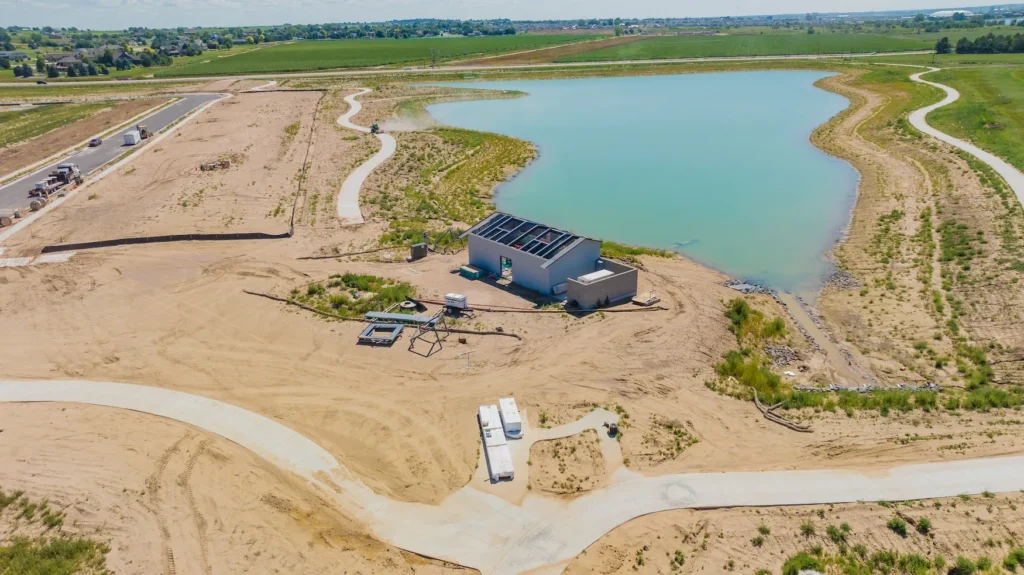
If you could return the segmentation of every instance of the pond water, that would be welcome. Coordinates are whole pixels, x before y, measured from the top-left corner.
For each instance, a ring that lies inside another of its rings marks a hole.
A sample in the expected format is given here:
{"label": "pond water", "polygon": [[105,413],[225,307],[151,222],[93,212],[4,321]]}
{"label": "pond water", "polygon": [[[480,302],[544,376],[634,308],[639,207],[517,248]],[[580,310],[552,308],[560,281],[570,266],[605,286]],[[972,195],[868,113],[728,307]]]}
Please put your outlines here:
{"label": "pond water", "polygon": [[514,99],[446,103],[429,106],[429,113],[442,124],[509,135],[534,142],[540,157],[498,190],[498,209],[597,238],[635,245],[673,249],[735,277],[793,292],[810,293],[818,289],[829,265],[824,253],[833,246],[848,221],[855,197],[858,174],[849,164],[826,154],[809,143],[810,132],[849,105],[847,99],[812,86],[828,73],[809,71],[761,71],[661,76],[559,80],[457,83],[446,86],[523,91],[529,95]]}

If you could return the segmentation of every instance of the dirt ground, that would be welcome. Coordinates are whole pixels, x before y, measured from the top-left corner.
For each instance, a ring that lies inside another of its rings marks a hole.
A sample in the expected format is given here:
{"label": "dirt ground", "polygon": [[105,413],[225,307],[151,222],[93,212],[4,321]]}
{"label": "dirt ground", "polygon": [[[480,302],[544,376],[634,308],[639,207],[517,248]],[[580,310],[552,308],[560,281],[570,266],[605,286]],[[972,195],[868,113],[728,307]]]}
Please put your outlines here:
{"label": "dirt ground", "polygon": [[[13,250],[31,252],[50,244],[84,242],[118,238],[187,233],[256,232],[279,233],[288,231],[292,205],[305,156],[317,93],[239,94],[209,109],[165,139],[146,143],[150,148],[142,156],[71,199],[7,245]],[[231,164],[227,170],[201,171],[200,164],[227,159]]]}
{"label": "dirt ground", "polygon": [[[352,521],[338,515],[291,477],[233,443],[180,424],[127,411],[88,406],[37,404],[0,406],[3,430],[0,442],[0,485],[5,491],[22,490],[33,499],[49,498],[52,507],[65,510],[64,531],[110,544],[107,567],[120,575],[166,573],[340,573],[337,566],[344,566],[345,573],[442,575],[469,571],[428,560],[381,544],[360,534]],[[0,525],[1,534],[9,525]]]}
{"label": "dirt ground", "polygon": [[[881,551],[917,554],[932,560],[941,556],[950,567],[957,557],[966,557],[974,561],[986,556],[996,565],[1001,565],[1004,558],[1020,539],[1024,518],[1017,509],[1024,501],[1021,493],[994,496],[920,501],[909,504],[862,503],[841,505],[749,509],[693,510],[670,511],[642,517],[625,524],[595,543],[568,565],[565,574],[688,573],[754,573],[761,569],[780,574],[785,559],[797,553],[820,548],[824,555],[838,555],[842,545],[852,554],[858,545],[863,545],[868,555]],[[898,517],[897,512],[914,521],[928,519],[932,526],[928,535],[921,534],[908,522],[908,536],[902,537],[886,527],[888,520]],[[841,533],[843,523],[850,529],[837,542],[828,535],[829,526]],[[800,527],[807,522],[815,529],[812,535],[804,535]],[[759,537],[760,547],[753,541]]]}
{"label": "dirt ground", "polygon": [[596,434],[592,429],[583,433],[566,438],[539,442],[532,445],[529,462],[530,483],[533,490],[560,495],[577,496],[601,487],[605,482],[605,465]]}
{"label": "dirt ground", "polygon": [[[465,251],[406,263],[402,253],[309,261],[297,258],[344,247],[375,245],[387,222],[344,228],[332,221],[333,198],[346,172],[375,150],[372,140],[335,127],[332,120],[345,110],[342,91],[325,97],[312,142],[306,192],[300,199],[296,235],[287,240],[149,245],[78,252],[68,262],[0,269],[1,375],[6,378],[74,378],[126,382],[177,389],[218,399],[272,418],[317,442],[373,489],[392,498],[434,504],[467,484],[477,467],[480,438],[474,415],[479,404],[513,395],[534,426],[564,424],[598,406],[620,413],[623,457],[630,469],[651,475],[675,472],[830,468],[875,469],[896,464],[1020,453],[1024,425],[1014,410],[961,414],[803,413],[816,432],[799,435],[769,422],[749,403],[709,390],[716,362],[737,343],[722,311],[737,292],[722,286],[723,275],[681,258],[640,257],[640,291],[656,290],[666,310],[621,313],[611,310],[588,314],[476,312],[456,325],[473,330],[502,330],[522,337],[468,335],[464,344],[452,337],[430,358],[408,351],[406,337],[390,349],[355,346],[361,323],[332,321],[242,290],[285,296],[292,290],[346,271],[409,281],[426,299],[462,292],[473,305],[538,306],[515,289],[487,281],[467,281],[454,272],[468,260]],[[157,573],[171,548],[180,571],[337,572],[329,566],[344,564],[361,573],[443,573],[447,569],[368,540],[353,521],[332,514],[309,491],[232,444],[173,423],[88,406],[0,405],[0,448],[14,465],[0,467],[0,486],[74,504],[78,524],[113,541],[111,563],[126,572]],[[35,255],[44,244],[185,231],[284,231],[286,218],[275,210],[292,199],[318,94],[241,94],[218,104],[101,183],[51,213],[7,244],[8,255]],[[784,544],[771,539],[755,553],[747,550],[761,517],[753,510],[663,513],[633,522],[609,534],[570,566],[570,573],[631,571],[638,547],[665,573],[677,548],[688,557],[684,567],[719,572],[728,560],[772,566],[803,543],[788,534]],[[795,381],[812,381],[826,372],[825,359],[804,340],[779,304],[766,295],[747,296],[767,317],[786,316],[790,344],[808,367]],[[600,485],[595,457],[558,468],[556,456],[537,454],[538,475],[552,482],[590,476],[586,486]],[[892,295],[886,327],[931,331],[937,319]],[[876,152],[879,180],[862,170],[862,198],[869,198],[873,181],[896,181],[906,169]],[[871,218],[892,208],[879,205],[855,216],[848,245],[870,244]],[[872,533],[877,517],[864,505],[841,508],[855,535]],[[787,533],[805,510],[761,510],[775,534]],[[385,117],[409,93],[396,88],[355,120]],[[863,348],[874,370],[901,372],[888,347]],[[847,139],[873,112],[864,106],[832,126]],[[234,153],[232,169],[210,173],[195,172],[199,163]],[[830,303],[845,296],[826,295],[821,304],[835,333],[847,333]],[[867,540],[876,545],[890,544],[883,531]],[[950,537],[974,538],[965,525]],[[707,551],[699,547],[704,533],[712,533]],[[290,142],[285,128],[299,123]]]}
{"label": "dirt ground", "polygon": [[10,174],[91,137],[114,127],[151,108],[159,106],[169,100],[162,98],[112,101],[110,107],[102,109],[89,117],[3,150],[0,154],[0,175]]}

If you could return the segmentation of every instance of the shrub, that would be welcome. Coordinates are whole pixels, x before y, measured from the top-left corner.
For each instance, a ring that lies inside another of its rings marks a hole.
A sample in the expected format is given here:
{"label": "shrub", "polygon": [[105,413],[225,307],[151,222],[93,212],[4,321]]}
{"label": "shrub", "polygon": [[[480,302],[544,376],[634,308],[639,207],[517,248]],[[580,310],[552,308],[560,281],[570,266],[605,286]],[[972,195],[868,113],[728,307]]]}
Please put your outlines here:
{"label": "shrub", "polygon": [[1018,565],[1024,565],[1024,547],[1018,547],[1011,550],[1003,562],[1003,565],[1008,571],[1015,572]]}
{"label": "shrub", "polygon": [[763,546],[764,542],[764,537],[759,535],[751,539],[751,543],[754,547],[759,548]]}
{"label": "shrub", "polygon": [[904,538],[907,536],[907,523],[901,518],[896,517],[889,520],[887,526],[890,530]]}
{"label": "shrub", "polygon": [[976,570],[975,564],[968,559],[962,556],[957,558],[953,567],[949,571],[949,575],[973,575]]}
{"label": "shrub", "polygon": [[925,535],[929,534],[931,530],[931,524],[930,520],[926,518],[921,518],[923,519],[918,520],[916,527],[917,531],[922,534]]}
{"label": "shrub", "polygon": [[729,319],[731,323],[730,330],[738,336],[740,335],[740,330],[743,325],[750,317],[751,313],[751,309],[748,302],[741,298],[735,298],[728,303],[725,314]]}
{"label": "shrub", "polygon": [[813,570],[820,571],[822,566],[819,560],[806,552],[802,552],[787,559],[783,566],[782,575],[798,575],[803,571]]}
{"label": "shrub", "polygon": [[806,521],[801,524],[800,529],[801,534],[806,538],[812,537],[815,533],[815,527],[810,521]]}
{"label": "shrub", "polygon": [[826,533],[829,538],[833,543],[837,544],[845,543],[846,539],[846,534],[834,525],[831,525],[826,528]]}
{"label": "shrub", "polygon": [[766,535],[764,536],[770,535],[771,531],[770,527],[769,527],[765,525],[762,525],[758,527],[758,532],[762,535]]}

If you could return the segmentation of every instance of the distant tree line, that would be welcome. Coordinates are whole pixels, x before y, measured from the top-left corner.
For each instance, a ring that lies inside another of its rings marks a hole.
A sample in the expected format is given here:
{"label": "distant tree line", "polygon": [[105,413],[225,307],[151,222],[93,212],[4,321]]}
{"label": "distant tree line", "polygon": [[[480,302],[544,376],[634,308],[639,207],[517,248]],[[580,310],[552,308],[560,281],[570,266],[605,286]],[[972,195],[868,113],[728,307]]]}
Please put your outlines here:
{"label": "distant tree line", "polygon": [[[960,54],[991,54],[1014,53],[1024,53],[1024,34],[1004,35],[996,35],[992,33],[972,40],[964,37],[959,39],[955,46],[955,53]],[[940,54],[949,54],[953,49],[948,37],[944,37],[936,43],[936,52]]]}

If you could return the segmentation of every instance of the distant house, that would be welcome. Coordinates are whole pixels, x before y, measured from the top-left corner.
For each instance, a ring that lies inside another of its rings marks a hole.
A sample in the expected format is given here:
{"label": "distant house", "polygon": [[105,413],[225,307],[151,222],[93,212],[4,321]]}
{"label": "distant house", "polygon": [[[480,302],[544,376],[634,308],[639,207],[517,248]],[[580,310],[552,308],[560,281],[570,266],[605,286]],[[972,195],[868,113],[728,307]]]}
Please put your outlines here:
{"label": "distant house", "polygon": [[125,62],[135,66],[143,65],[142,58],[135,54],[122,51],[114,53],[114,61],[115,65],[121,62]]}
{"label": "distant house", "polygon": [[68,56],[66,53],[45,53],[44,56],[44,60],[49,63],[54,63]]}
{"label": "distant house", "polygon": [[26,53],[19,51],[0,51],[0,59],[6,59],[10,61],[17,61],[29,59]]}
{"label": "distant house", "polygon": [[66,56],[56,61],[55,68],[59,71],[66,71],[69,67],[81,65],[85,63],[76,56]]}

